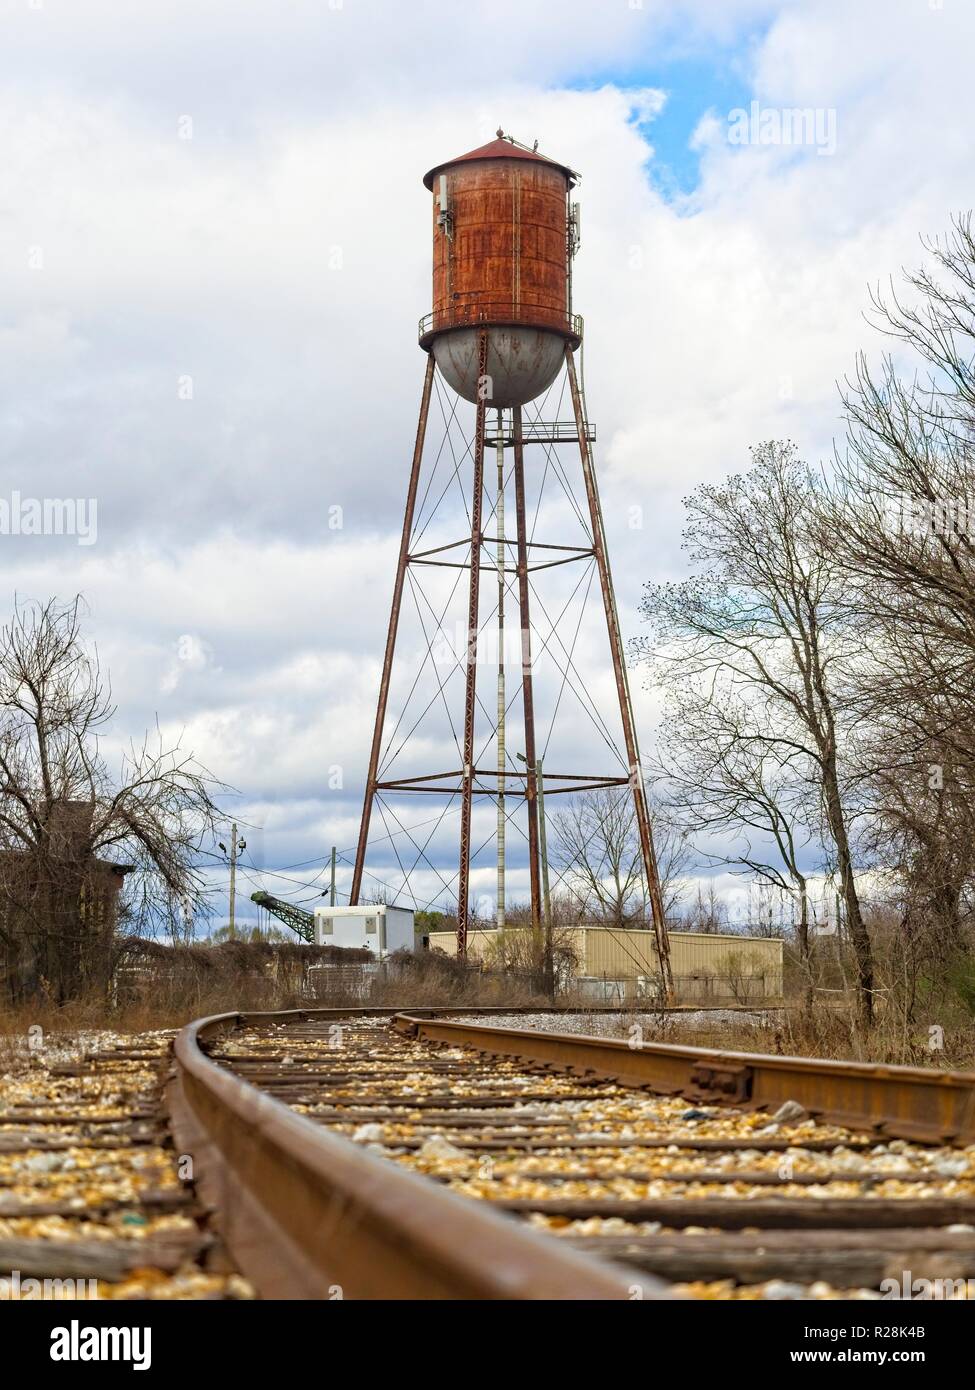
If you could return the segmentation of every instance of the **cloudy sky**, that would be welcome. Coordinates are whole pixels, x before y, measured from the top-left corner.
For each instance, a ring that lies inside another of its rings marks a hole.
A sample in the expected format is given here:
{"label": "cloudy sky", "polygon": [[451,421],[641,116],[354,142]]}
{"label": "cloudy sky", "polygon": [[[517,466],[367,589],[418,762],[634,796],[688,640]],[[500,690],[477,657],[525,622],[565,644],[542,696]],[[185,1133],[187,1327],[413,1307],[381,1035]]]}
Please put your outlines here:
{"label": "cloudy sky", "polygon": [[[974,7],[954,0],[410,0],[0,0],[0,444],[4,458],[0,497],[95,499],[98,529],[89,536],[0,534],[4,601],[85,594],[90,635],[112,675],[119,739],[158,721],[236,791],[226,804],[249,828],[244,885],[305,901],[318,893],[328,847],[354,844],[424,358],[416,346],[416,321],[430,306],[429,167],[506,131],[582,171],[583,246],[575,267],[575,306],[586,318],[585,379],[624,635],[635,635],[641,583],[681,574],[681,498],[694,483],[745,467],[750,442],[790,436],[810,461],[827,457],[839,427],[836,385],[860,348],[883,350],[863,316],[869,287],[920,259],[919,235],[939,233],[970,198]],[[741,110],[775,114],[801,106],[816,115],[804,144],[742,140]],[[456,868],[456,821],[447,821],[414,882],[418,900],[435,897]],[[610,717],[612,693],[597,627],[581,627],[578,673]],[[596,767],[594,730],[570,699],[564,709],[566,743]],[[652,743],[656,701],[634,681],[642,743]],[[377,876],[397,876],[389,841],[370,860]],[[527,880],[515,835],[510,889],[517,896]],[[434,736],[413,752],[420,767],[440,753]],[[492,889],[489,860],[475,888]]]}

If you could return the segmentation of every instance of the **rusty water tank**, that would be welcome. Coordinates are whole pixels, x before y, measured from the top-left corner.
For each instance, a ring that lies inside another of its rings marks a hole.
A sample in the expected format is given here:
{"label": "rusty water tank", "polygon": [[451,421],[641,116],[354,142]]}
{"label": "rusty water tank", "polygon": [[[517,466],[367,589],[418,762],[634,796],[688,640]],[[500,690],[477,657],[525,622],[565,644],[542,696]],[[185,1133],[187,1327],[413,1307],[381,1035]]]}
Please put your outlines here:
{"label": "rusty water tank", "polygon": [[581,320],[571,314],[571,220],[569,198],[577,177],[571,169],[500,136],[497,140],[429,170],[423,181],[433,194],[433,310],[420,323],[420,345],[432,353],[445,380],[461,397],[473,402],[477,400],[478,336],[482,326],[488,330],[487,375],[492,380],[488,405],[502,407],[526,404],[550,387],[563,363],[566,343],[575,349],[581,340]]}

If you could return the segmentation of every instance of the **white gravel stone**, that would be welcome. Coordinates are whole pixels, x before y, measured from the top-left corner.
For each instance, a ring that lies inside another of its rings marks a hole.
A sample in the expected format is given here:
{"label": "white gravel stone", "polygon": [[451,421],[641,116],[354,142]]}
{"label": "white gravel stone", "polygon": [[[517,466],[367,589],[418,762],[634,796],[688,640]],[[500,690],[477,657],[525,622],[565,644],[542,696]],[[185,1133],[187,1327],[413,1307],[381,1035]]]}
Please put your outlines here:
{"label": "white gravel stone", "polygon": [[772,1117],[773,1121],[782,1124],[797,1123],[808,1119],[808,1111],[799,1103],[790,1099],[782,1104]]}
{"label": "white gravel stone", "polygon": [[426,1139],[417,1152],[417,1156],[422,1159],[442,1159],[465,1158],[464,1152],[451,1143],[443,1136],[439,1134],[435,1134]]}
{"label": "white gravel stone", "polygon": [[647,1011],[630,1011],[590,1013],[584,1011],[535,1013],[499,1015],[486,1019],[482,1016],[458,1017],[457,1021],[471,1023],[489,1023],[494,1026],[564,1033],[579,1033],[592,1036],[629,1037],[633,1028],[645,1028],[648,1035],[658,1031],[662,1023],[669,1029],[700,1029],[709,1025],[735,1023],[757,1028],[767,1022],[769,1015],[761,1011],[749,1012],[727,1009],[711,1009],[666,1013]]}
{"label": "white gravel stone", "polygon": [[31,1156],[21,1166],[32,1172],[51,1172],[60,1169],[63,1163],[62,1156],[56,1153],[50,1153]]}
{"label": "white gravel stone", "polygon": [[789,1300],[802,1299],[806,1291],[802,1285],[779,1280],[772,1280],[763,1288],[763,1296],[770,1300]]}
{"label": "white gravel stone", "polygon": [[359,1143],[373,1143],[382,1141],[384,1134],[384,1127],[377,1123],[365,1123],[356,1128],[352,1136],[353,1141]]}
{"label": "white gravel stone", "polygon": [[963,1155],[956,1157],[944,1157],[937,1160],[932,1164],[933,1170],[943,1177],[959,1177],[969,1172],[970,1160]]}

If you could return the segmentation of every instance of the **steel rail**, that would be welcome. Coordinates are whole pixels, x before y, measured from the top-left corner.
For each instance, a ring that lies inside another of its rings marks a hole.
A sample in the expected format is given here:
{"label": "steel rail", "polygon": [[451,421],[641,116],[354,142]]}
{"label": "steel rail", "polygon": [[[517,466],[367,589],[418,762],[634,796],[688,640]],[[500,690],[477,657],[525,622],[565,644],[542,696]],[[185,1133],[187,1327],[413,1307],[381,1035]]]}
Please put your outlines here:
{"label": "steel rail", "polygon": [[179,1032],[173,1044],[174,1064],[166,1092],[177,1150],[192,1157],[194,1180],[238,1268],[266,1299],[332,1299],[623,1300],[667,1298],[667,1286],[651,1276],[600,1262],[521,1226],[518,1222],[451,1193],[319,1127],[210,1059],[205,1047],[246,1021],[325,1021],[353,1015],[390,1013],[389,1009],[342,1009],[253,1014],[227,1013],[191,1023]]}
{"label": "steel rail", "polygon": [[887,1137],[964,1146],[975,1142],[975,1074],[900,1066],[712,1050],[677,1045],[510,1028],[424,1017],[420,1010],[397,1014],[395,1026],[406,1034],[426,1041],[474,1048],[482,1052],[549,1064],[555,1069],[598,1076],[631,1086],[709,1103],[729,1102],[739,1107],[774,1111],[788,1099],[800,1103],[814,1118]]}

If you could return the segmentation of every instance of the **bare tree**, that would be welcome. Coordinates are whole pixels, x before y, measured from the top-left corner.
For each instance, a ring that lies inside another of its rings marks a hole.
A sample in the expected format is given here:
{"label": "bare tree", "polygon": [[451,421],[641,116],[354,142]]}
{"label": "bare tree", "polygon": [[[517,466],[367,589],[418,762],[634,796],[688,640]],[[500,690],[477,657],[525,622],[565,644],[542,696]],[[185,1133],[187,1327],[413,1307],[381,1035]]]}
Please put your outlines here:
{"label": "bare tree", "polygon": [[[568,894],[577,904],[579,917],[589,915],[614,926],[642,926],[647,921],[642,856],[633,800],[627,789],[607,788],[583,793],[551,817],[554,833],[553,856]],[[683,890],[682,878],[691,857],[685,832],[647,792],[665,919],[673,916]]]}
{"label": "bare tree", "polygon": [[101,752],[100,738],[115,711],[95,655],[86,650],[81,639],[80,601],[18,607],[10,623],[0,631],[0,938],[9,990],[24,995],[44,988],[59,1002],[78,995],[89,985],[102,985],[110,968],[118,907],[146,933],[162,927],[179,937],[188,915],[206,908],[205,884],[196,864],[200,843],[212,833],[216,816],[213,780],[177,743],[168,744],[158,730],[123,755],[118,777],[112,778]]}
{"label": "bare tree", "polygon": [[[817,842],[815,792],[806,753],[778,742],[763,707],[744,697],[729,680],[717,683],[712,672],[694,678],[668,660],[654,661],[652,678],[666,688],[665,714],[659,737],[655,767],[659,795],[693,841],[698,856],[712,867],[727,867],[780,890],[791,898],[797,909],[796,926],[800,958],[808,970],[810,913],[808,897],[809,854],[822,855]],[[697,921],[714,921],[698,902]]]}
{"label": "bare tree", "polygon": [[877,860],[896,873],[900,887],[904,949],[913,962],[912,979],[923,958],[964,950],[963,926],[975,865],[975,385],[975,236],[970,215],[958,218],[948,236],[926,243],[930,267],[905,275],[907,292],[873,293],[874,323],[914,359],[910,376],[888,355],[875,373],[861,354],[843,396],[848,425],[847,448],[838,459],[832,496],[821,498],[821,535],[844,568],[851,623],[857,630],[862,652],[858,714],[865,733],[861,754],[873,814],[872,835]]}
{"label": "bare tree", "polygon": [[727,927],[727,910],[719,895],[713,882],[709,882],[706,891],[701,883],[698,883],[694,896],[684,910],[682,925],[686,931],[702,934],[715,934],[725,931]]}
{"label": "bare tree", "polygon": [[533,991],[553,995],[567,990],[578,970],[579,958],[572,925],[560,920],[558,912],[553,910],[554,917],[550,956],[548,943],[542,932],[529,930],[531,910],[527,910],[524,926],[509,926],[493,935],[485,948],[485,961],[489,969],[500,971],[508,975],[519,975],[529,982]]}
{"label": "bare tree", "polygon": [[648,585],[641,609],[655,631],[636,646],[638,654],[671,664],[670,688],[694,684],[716,701],[734,698],[745,703],[762,723],[761,741],[752,748],[756,769],[770,756],[779,767],[793,767],[815,789],[832,845],[857,971],[857,995],[861,1021],[870,1025],[874,982],[871,946],[858,895],[853,862],[850,764],[844,766],[842,745],[848,730],[844,661],[850,654],[842,575],[831,551],[821,546],[814,522],[819,485],[799,459],[792,443],[772,441],[753,449],[754,468],[719,485],[702,485],[686,501],[688,519],[684,540],[699,574],[678,584]]}

